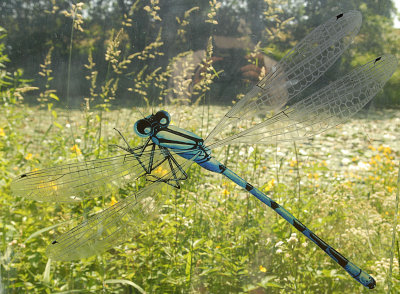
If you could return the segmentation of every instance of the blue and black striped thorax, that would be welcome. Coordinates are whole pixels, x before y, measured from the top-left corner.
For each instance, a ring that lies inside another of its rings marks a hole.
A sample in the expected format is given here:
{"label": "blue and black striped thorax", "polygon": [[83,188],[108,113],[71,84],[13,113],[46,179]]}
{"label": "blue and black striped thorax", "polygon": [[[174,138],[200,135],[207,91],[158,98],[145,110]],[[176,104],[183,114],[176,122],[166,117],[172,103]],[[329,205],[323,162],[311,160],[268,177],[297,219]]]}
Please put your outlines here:
{"label": "blue and black striped thorax", "polygon": [[196,163],[201,164],[210,160],[211,156],[211,150],[204,145],[204,140],[194,133],[178,127],[169,125],[171,120],[169,113],[165,111],[160,111],[155,114],[150,115],[136,122],[134,128],[135,133],[141,137],[150,137],[153,143],[161,147],[166,148],[184,158],[189,160],[197,156],[194,160]]}

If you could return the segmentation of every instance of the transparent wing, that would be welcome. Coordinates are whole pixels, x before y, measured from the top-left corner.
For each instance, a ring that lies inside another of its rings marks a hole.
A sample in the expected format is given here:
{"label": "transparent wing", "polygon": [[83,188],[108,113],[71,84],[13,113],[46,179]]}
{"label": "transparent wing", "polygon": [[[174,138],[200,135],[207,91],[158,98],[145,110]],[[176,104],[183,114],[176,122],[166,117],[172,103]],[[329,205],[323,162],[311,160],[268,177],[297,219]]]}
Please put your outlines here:
{"label": "transparent wing", "polygon": [[[159,207],[163,202],[163,198],[167,193],[162,189],[168,186],[160,184],[174,177],[174,170],[164,176],[158,181],[142,189],[135,194],[124,199],[99,213],[92,216],[71,230],[59,236],[52,244],[48,246],[46,253],[50,259],[57,260],[66,261],[79,259],[102,253],[106,250],[123,242],[127,239],[135,236],[141,229],[154,215]],[[185,170],[189,168],[195,158],[191,160],[187,160],[180,158],[181,163],[179,167]]]}
{"label": "transparent wing", "polygon": [[[61,165],[46,169],[29,172],[20,176],[12,182],[11,187],[13,194],[31,199],[42,201],[71,202],[79,200],[89,197],[97,197],[112,184],[120,184],[123,182],[132,181],[146,173],[145,169],[151,162],[153,167],[158,166],[158,163],[164,160],[166,156],[162,150],[157,148],[153,150],[146,150],[138,156],[128,153],[124,155],[90,161]],[[141,147],[135,149],[139,150]]]}
{"label": "transparent wing", "polygon": [[324,88],[305,99],[303,99],[269,118],[260,119],[261,122],[252,126],[237,134],[207,146],[212,149],[227,144],[244,142],[251,143],[269,143],[277,141],[284,141],[302,139],[313,136],[339,124],[341,124],[367,104],[383,87],[386,82],[390,78],[397,68],[397,59],[392,55],[383,55],[354,70],[342,78],[330,84]]}
{"label": "transparent wing", "polygon": [[239,125],[244,121],[250,121],[260,113],[264,115],[269,112],[278,110],[315,81],[337,60],[350,44],[359,31],[361,25],[362,19],[361,13],[357,11],[350,11],[332,18],[325,23],[316,28],[293,48],[259,83],[226,114],[205,140],[207,144],[213,144],[213,139],[217,140],[216,136],[222,131],[227,129],[231,129],[232,133],[236,133]]}

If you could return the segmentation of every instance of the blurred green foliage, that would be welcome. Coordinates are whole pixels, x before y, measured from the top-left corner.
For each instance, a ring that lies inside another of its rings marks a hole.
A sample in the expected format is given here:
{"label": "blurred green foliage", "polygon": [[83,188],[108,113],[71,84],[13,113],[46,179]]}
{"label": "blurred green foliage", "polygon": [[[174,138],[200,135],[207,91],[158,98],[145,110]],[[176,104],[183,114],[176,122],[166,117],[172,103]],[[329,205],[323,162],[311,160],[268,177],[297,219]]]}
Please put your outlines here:
{"label": "blurred green foliage", "polygon": [[[135,104],[142,99],[142,92],[129,91],[136,84],[135,76],[150,74],[160,68],[165,74],[160,81],[165,89],[171,74],[166,72],[173,58],[190,51],[205,50],[210,36],[225,36],[231,38],[245,37],[253,45],[259,42],[263,52],[273,58],[278,59],[311,30],[333,15],[351,9],[360,10],[363,15],[363,26],[354,44],[327,76],[334,79],[350,68],[383,53],[398,54],[399,40],[399,30],[393,29],[394,6],[391,0],[378,1],[370,0],[366,1],[306,0],[301,1],[245,0],[223,2],[216,10],[206,1],[182,0],[170,2],[163,1],[115,0],[106,2],[97,0],[82,1],[79,7],[72,8],[69,1],[63,0],[18,1],[4,0],[0,6],[0,24],[8,33],[5,50],[11,61],[9,67],[12,72],[22,68],[26,78],[35,79],[35,86],[42,88],[46,85],[46,80],[36,76],[51,47],[52,49],[53,88],[59,97],[71,97],[68,106],[81,106],[83,98],[90,94],[90,84],[85,82],[87,71],[83,66],[91,55],[97,74],[97,81],[115,88],[118,104]],[[229,51],[230,57],[217,67],[225,72],[214,81],[213,104],[230,104],[238,90],[244,86],[239,68],[246,64],[244,56],[254,49],[250,45],[245,53],[238,48]],[[397,74],[386,88],[385,95],[380,95],[376,101],[377,106],[398,105],[397,92],[400,82]],[[164,99],[160,84],[150,83],[147,89],[150,100]],[[213,57],[225,56],[216,46],[214,50]],[[118,55],[107,55],[112,43]],[[118,70],[112,67],[116,61],[123,63]],[[135,53],[144,55],[131,57]],[[65,107],[67,102],[60,104]]]}

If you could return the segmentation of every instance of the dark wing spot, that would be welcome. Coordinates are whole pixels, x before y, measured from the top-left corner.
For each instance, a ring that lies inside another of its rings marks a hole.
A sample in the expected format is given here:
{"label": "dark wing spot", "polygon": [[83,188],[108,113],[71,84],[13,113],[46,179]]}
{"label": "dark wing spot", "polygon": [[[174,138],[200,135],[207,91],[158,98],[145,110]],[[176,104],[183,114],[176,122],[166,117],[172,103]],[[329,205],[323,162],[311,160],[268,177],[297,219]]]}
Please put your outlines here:
{"label": "dark wing spot", "polygon": [[379,57],[375,59],[374,63],[375,63],[380,60],[381,60],[382,57]]}
{"label": "dark wing spot", "polygon": [[340,14],[335,17],[338,19],[342,17],[343,17],[343,13]]}
{"label": "dark wing spot", "polygon": [[23,174],[19,177],[22,178],[27,177],[27,175],[25,174]]}
{"label": "dark wing spot", "polygon": [[57,244],[58,242],[57,241],[53,241],[52,244]]}

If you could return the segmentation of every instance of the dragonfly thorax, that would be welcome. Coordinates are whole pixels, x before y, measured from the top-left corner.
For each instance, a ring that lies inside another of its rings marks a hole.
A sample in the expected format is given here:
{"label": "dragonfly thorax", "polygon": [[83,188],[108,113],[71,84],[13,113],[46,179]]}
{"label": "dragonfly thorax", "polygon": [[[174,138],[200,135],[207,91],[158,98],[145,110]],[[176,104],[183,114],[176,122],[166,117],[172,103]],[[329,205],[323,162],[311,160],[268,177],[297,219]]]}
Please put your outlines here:
{"label": "dragonfly thorax", "polygon": [[203,160],[210,157],[211,151],[209,148],[205,147],[203,139],[197,135],[187,130],[174,126],[169,126],[169,127],[160,129],[155,133],[151,137],[153,143],[159,146],[166,148],[187,159],[192,159],[195,155],[199,159]]}
{"label": "dragonfly thorax", "polygon": [[204,147],[204,140],[199,136],[187,130],[174,126],[169,126],[171,119],[169,113],[163,110],[139,120],[134,124],[134,130],[137,135],[141,137],[149,137],[154,144],[172,151],[183,158],[190,159],[196,157],[195,162],[207,160],[211,157],[211,149]]}

